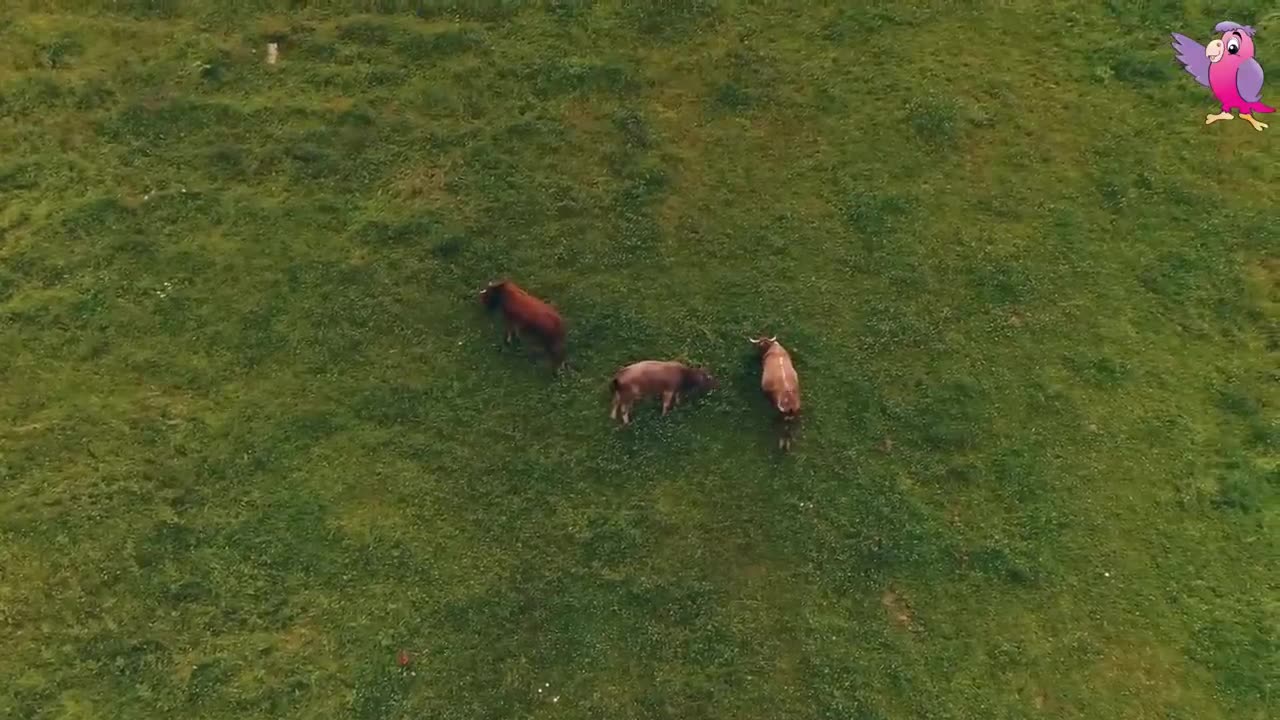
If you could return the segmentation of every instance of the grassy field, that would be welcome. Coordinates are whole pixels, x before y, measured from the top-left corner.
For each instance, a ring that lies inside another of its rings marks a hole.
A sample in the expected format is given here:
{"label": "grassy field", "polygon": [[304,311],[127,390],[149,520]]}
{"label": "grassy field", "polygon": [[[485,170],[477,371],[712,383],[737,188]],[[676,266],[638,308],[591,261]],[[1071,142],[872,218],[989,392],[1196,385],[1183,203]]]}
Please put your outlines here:
{"label": "grassy field", "polygon": [[[1214,100],[1173,62],[1169,31],[1204,40],[1221,19],[1254,24],[1271,105],[1280,99],[1280,15],[1269,2],[941,3],[489,3],[360,16],[326,6],[287,12],[260,2],[9,3],[0,23],[0,718],[896,718],[1250,720],[1280,717],[1280,126],[1257,133],[1241,120],[1203,126]],[[723,387],[661,419],[649,404],[625,432],[608,423],[608,376],[632,360],[674,357],[709,365]],[[474,293],[504,273],[559,306],[570,322],[570,369],[557,379],[529,348],[508,348]],[[791,455],[777,452],[746,334],[774,333],[794,351],[808,413]],[[278,64],[263,62],[269,40],[281,43]]]}

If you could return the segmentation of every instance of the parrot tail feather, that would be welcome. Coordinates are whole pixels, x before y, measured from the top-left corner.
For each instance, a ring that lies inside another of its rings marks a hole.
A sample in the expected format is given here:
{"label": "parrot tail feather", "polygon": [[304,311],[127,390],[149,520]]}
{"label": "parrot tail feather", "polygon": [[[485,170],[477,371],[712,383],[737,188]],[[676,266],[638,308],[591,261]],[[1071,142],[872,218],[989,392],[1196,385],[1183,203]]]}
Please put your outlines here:
{"label": "parrot tail feather", "polygon": [[1276,109],[1258,101],[1257,103],[1250,103],[1249,112],[1254,113],[1272,113],[1276,111]]}

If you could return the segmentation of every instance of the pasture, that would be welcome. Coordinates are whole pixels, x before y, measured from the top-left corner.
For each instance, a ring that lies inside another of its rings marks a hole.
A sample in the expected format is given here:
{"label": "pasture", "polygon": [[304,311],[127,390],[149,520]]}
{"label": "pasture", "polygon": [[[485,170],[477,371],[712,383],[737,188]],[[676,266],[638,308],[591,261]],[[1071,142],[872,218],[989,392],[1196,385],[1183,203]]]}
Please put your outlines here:
{"label": "pasture", "polygon": [[[1239,120],[1203,125],[1214,100],[1174,63],[1170,31],[1204,40],[1224,18],[1255,25],[1266,101],[1280,101],[1280,14],[1263,1],[1048,3],[471,2],[393,12],[392,5],[311,2],[8,2],[0,19],[0,718],[679,718],[1264,720],[1280,713],[1280,124],[1258,133]],[[623,364],[654,357],[706,364],[722,386],[662,418],[650,402],[624,431],[609,421],[609,376]],[[528,342],[511,348],[475,293],[500,275],[555,303],[567,320],[569,367],[557,378]],[[805,395],[805,415],[792,452],[777,451],[750,336],[777,335],[792,353]]]}

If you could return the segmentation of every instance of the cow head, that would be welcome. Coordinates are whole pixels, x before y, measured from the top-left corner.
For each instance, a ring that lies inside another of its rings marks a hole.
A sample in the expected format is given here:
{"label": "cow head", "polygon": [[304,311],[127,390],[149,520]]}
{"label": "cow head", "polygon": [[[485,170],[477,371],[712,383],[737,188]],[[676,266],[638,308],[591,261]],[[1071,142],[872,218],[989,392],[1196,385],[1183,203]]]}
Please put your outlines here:
{"label": "cow head", "polygon": [[710,374],[706,369],[699,367],[694,368],[689,368],[685,373],[683,380],[684,391],[690,393],[697,393],[708,392],[719,387],[719,383],[717,379]]}
{"label": "cow head", "polygon": [[748,338],[748,341],[751,342],[762,355],[774,346],[777,342],[776,336],[766,338],[762,336],[758,338]]}
{"label": "cow head", "polygon": [[481,302],[485,307],[491,309],[498,305],[502,300],[507,282],[504,280],[492,281],[484,290],[479,293]]}

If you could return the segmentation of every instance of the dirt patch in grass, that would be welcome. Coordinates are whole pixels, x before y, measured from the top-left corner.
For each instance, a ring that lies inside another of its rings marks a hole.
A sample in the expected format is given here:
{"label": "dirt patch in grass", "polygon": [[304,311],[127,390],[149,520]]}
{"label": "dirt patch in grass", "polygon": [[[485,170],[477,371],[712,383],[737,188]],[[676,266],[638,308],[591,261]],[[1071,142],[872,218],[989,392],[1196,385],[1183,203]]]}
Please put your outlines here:
{"label": "dirt patch in grass", "polygon": [[881,596],[881,602],[890,621],[900,628],[911,630],[916,628],[915,619],[915,614],[908,600],[900,589],[890,585]]}

